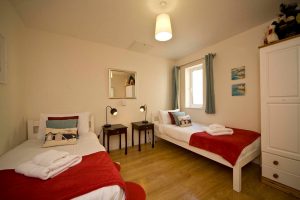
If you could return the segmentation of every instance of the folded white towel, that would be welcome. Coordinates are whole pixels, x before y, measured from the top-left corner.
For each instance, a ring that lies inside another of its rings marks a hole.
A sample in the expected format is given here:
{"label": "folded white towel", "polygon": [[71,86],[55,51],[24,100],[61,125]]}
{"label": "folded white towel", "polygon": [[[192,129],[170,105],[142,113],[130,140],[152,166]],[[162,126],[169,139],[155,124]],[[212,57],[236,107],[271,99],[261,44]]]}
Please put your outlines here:
{"label": "folded white towel", "polygon": [[82,161],[82,157],[78,155],[69,155],[67,156],[66,157],[61,159],[49,166],[48,167],[51,171],[64,167],[68,167],[68,168],[77,164]]}
{"label": "folded white towel", "polygon": [[210,128],[212,131],[214,129],[225,128],[225,126],[220,124],[212,124],[207,127]]}
{"label": "folded white towel", "polygon": [[57,161],[61,159],[67,157],[65,156],[69,155],[69,152],[53,150],[48,150],[48,151],[41,153],[37,155],[33,158],[33,162],[38,165],[44,166],[46,167],[51,165]]}
{"label": "folded white towel", "polygon": [[233,130],[229,128],[217,128],[213,129],[207,128],[204,130],[209,134],[214,136],[223,135],[231,135],[233,134]]}
{"label": "folded white towel", "polygon": [[66,170],[71,167],[81,162],[82,158],[81,156],[75,155],[69,155],[55,162],[51,165],[47,167],[35,164],[33,161],[29,161],[21,164],[14,170],[18,173],[23,174],[26,176],[38,178],[45,180],[49,178],[52,178]]}
{"label": "folded white towel", "polygon": [[45,180],[56,175],[57,175],[67,169],[63,169],[52,171],[50,171],[50,169],[46,167],[40,166],[33,163],[33,161],[29,161],[19,165],[15,170],[15,172],[22,174],[29,177],[39,178],[43,180]]}

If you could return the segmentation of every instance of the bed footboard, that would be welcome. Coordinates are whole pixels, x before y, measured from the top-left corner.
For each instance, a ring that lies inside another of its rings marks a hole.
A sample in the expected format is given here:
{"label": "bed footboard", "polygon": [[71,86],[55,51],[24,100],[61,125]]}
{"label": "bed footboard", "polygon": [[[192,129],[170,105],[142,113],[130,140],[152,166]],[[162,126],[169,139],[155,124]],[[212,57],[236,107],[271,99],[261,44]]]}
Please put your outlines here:
{"label": "bed footboard", "polygon": [[242,184],[242,167],[244,166],[253,160],[260,155],[260,150],[255,150],[251,152],[246,156],[242,159],[237,162],[233,168],[233,190],[237,192],[241,192]]}

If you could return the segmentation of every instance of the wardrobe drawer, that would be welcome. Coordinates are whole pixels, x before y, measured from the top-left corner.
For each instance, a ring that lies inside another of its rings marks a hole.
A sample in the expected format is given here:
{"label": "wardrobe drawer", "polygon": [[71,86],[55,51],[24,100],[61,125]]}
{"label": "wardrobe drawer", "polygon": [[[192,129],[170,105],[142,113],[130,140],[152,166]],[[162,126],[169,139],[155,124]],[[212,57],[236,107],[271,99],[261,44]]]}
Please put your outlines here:
{"label": "wardrobe drawer", "polygon": [[283,184],[296,189],[299,190],[300,190],[300,176],[298,176],[282,171],[281,170],[266,166],[263,165],[262,168],[262,176],[272,180]]}
{"label": "wardrobe drawer", "polygon": [[300,176],[300,161],[295,160],[287,158],[272,154],[264,152],[262,152],[262,165],[268,166],[273,168],[276,169],[282,170],[295,175]]}

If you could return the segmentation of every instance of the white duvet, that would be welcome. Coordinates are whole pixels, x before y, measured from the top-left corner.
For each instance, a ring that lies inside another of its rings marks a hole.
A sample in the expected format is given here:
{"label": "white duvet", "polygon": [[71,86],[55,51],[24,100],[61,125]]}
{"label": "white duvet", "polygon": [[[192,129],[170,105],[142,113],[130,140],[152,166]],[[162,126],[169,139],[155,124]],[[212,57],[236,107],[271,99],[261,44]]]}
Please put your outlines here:
{"label": "white duvet", "polygon": [[[36,155],[51,149],[54,149],[60,151],[66,151],[71,154],[75,154],[83,156],[94,153],[100,151],[105,151],[105,148],[99,143],[98,139],[94,133],[91,132],[86,134],[81,135],[77,141],[77,145],[72,145],[58,146],[46,148],[41,148],[42,144],[40,140],[36,140],[34,139],[26,141],[11,150],[0,157],[0,170],[5,169],[14,169],[20,164],[30,160]],[[77,200],[104,200],[108,199],[113,200],[118,200],[125,199],[125,195],[123,190],[119,186],[115,185],[113,186],[109,186],[98,189],[75,198]]]}
{"label": "white duvet", "polygon": [[193,133],[200,132],[204,132],[207,127],[207,126],[200,124],[196,123],[192,123],[192,126],[185,127],[181,127],[171,124],[158,124],[160,133],[163,133],[174,139],[184,142],[189,143],[190,138]]}

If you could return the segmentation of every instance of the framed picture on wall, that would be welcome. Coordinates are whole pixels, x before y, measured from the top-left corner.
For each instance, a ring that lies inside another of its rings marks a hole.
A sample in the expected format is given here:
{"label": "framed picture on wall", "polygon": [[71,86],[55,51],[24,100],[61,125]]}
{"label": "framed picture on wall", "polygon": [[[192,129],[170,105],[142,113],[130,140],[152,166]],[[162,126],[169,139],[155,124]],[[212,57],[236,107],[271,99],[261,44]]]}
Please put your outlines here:
{"label": "framed picture on wall", "polygon": [[245,85],[245,83],[242,83],[238,84],[233,84],[232,87],[232,96],[245,96],[246,83]]}
{"label": "framed picture on wall", "polygon": [[245,66],[241,66],[243,67],[233,68],[231,70],[231,80],[233,80],[244,79],[245,77]]}
{"label": "framed picture on wall", "polygon": [[7,73],[6,56],[6,45],[4,36],[1,33],[0,36],[0,84],[5,84],[7,80]]}

